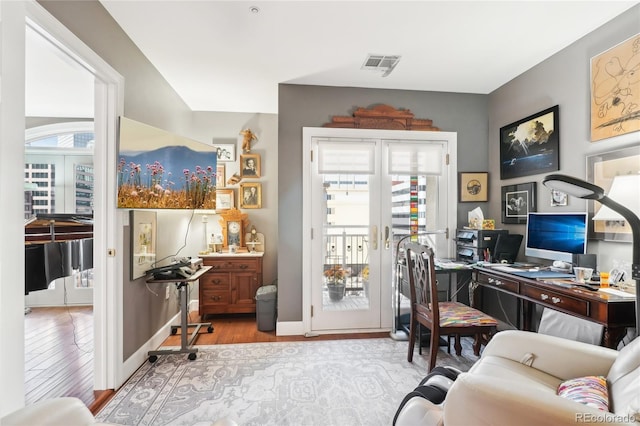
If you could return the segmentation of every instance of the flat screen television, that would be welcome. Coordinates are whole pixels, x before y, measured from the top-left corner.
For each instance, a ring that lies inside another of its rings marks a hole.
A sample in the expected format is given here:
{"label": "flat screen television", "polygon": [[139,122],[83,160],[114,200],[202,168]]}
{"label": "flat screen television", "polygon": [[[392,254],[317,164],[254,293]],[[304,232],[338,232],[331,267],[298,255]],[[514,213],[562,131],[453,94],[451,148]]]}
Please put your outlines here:
{"label": "flat screen television", "polygon": [[527,221],[525,239],[525,255],[545,259],[562,261],[571,263],[573,254],[585,254],[587,246],[587,213],[537,213],[529,212]]}
{"label": "flat screen television", "polygon": [[118,160],[117,168],[118,184],[117,207],[129,209],[215,209],[215,191],[217,164],[217,147],[183,137],[124,117],[120,117],[118,133]]}

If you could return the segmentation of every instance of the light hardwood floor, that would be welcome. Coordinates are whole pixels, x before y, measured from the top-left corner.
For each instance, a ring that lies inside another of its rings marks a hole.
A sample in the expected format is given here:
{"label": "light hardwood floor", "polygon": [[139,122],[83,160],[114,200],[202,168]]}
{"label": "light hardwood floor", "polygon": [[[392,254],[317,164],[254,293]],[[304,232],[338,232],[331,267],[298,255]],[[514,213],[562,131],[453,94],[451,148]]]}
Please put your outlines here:
{"label": "light hardwood floor", "polygon": [[[33,308],[31,312],[25,316],[25,373],[26,403],[30,404],[39,400],[62,396],[74,396],[79,398],[95,413],[106,403],[113,393],[113,391],[93,392],[93,307],[61,307],[59,308]],[[276,336],[274,331],[265,332],[257,330],[255,314],[237,315],[208,316],[205,321],[213,324],[214,332],[209,334],[205,328],[201,329],[195,344],[203,345],[283,341],[322,340],[360,338],[389,337],[388,333],[367,333],[326,335],[310,338],[299,336]],[[163,346],[180,346],[180,336],[179,331],[176,335],[170,336],[164,341]],[[190,322],[202,322],[197,312],[190,312]]]}

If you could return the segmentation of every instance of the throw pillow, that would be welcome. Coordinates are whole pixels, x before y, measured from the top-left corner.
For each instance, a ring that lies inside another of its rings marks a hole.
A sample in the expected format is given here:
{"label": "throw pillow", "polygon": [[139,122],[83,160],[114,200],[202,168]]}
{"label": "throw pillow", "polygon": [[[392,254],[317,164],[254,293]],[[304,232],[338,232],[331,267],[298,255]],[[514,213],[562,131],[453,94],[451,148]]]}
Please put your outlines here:
{"label": "throw pillow", "polygon": [[586,376],[565,381],[558,386],[557,395],[591,407],[604,411],[609,411],[608,407],[609,403],[608,392],[606,378],[602,376]]}

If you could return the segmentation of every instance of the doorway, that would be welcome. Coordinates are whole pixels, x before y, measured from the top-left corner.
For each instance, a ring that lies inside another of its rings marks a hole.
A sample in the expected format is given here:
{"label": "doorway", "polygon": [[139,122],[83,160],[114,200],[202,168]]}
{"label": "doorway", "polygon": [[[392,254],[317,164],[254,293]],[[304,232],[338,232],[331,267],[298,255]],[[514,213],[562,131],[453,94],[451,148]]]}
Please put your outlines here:
{"label": "doorway", "polygon": [[390,330],[394,319],[392,304],[394,291],[393,284],[396,244],[402,238],[412,235],[425,235],[439,257],[452,257],[454,248],[448,230],[455,229],[457,197],[455,193],[456,171],[452,157],[456,147],[456,138],[454,133],[349,129],[305,128],[303,134],[305,155],[309,152],[308,161],[304,161],[303,233],[312,237],[304,246],[303,299],[308,304],[302,312],[306,333],[335,333]]}
{"label": "doorway", "polygon": [[[89,103],[93,113],[93,130],[94,140],[92,173],[96,183],[93,194],[94,225],[93,230],[93,287],[91,292],[79,292],[84,299],[89,296],[93,305],[93,390],[115,389],[125,379],[122,375],[121,342],[118,338],[118,314],[115,299],[121,284],[122,268],[120,259],[108,255],[108,251],[122,253],[122,239],[116,231],[121,228],[115,204],[115,157],[117,118],[123,111],[123,77],[36,2],[25,2],[25,30],[37,33],[72,67],[88,76],[90,95]],[[77,164],[85,174],[88,169],[80,160]],[[68,100],[69,96],[60,98],[58,102]],[[80,201],[76,193],[75,202]]]}

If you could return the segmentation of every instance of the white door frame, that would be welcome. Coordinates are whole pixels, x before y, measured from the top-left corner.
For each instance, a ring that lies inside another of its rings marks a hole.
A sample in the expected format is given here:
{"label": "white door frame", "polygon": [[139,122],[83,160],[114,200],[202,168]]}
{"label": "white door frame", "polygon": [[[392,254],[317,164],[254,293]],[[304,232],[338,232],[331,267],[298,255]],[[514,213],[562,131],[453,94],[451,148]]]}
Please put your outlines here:
{"label": "white door frame", "polygon": [[[26,16],[29,23],[35,28],[39,28],[54,38],[53,43],[95,76],[94,109],[95,139],[94,162],[95,180],[106,184],[96,186],[94,190],[94,321],[94,390],[113,389],[127,379],[122,377],[122,311],[121,304],[116,302],[122,298],[122,255],[123,251],[122,220],[116,209],[116,148],[117,118],[124,113],[124,78],[77,37],[35,1],[29,1],[26,6]],[[115,252],[116,256],[108,255],[111,250]]]}
{"label": "white door frame", "polygon": [[[303,239],[302,294],[302,320],[304,334],[312,334],[311,309],[312,299],[310,286],[312,273],[311,262],[312,215],[309,198],[311,194],[311,163],[309,159],[311,155],[311,142],[313,137],[336,138],[340,137],[415,141],[440,139],[447,141],[449,166],[443,173],[448,180],[450,190],[454,190],[458,187],[457,178],[457,134],[453,132],[436,132],[368,129],[343,129],[303,127],[303,148],[302,152],[303,178],[302,186],[303,198],[303,214],[302,233]],[[392,308],[392,301],[383,296],[381,302],[383,329],[390,330],[393,313]],[[447,227],[451,236],[457,225],[457,196],[452,196],[448,208]],[[452,237],[450,240],[447,254],[450,258],[455,251]],[[384,310],[387,303],[388,313]],[[371,332],[376,330],[362,330]]]}

